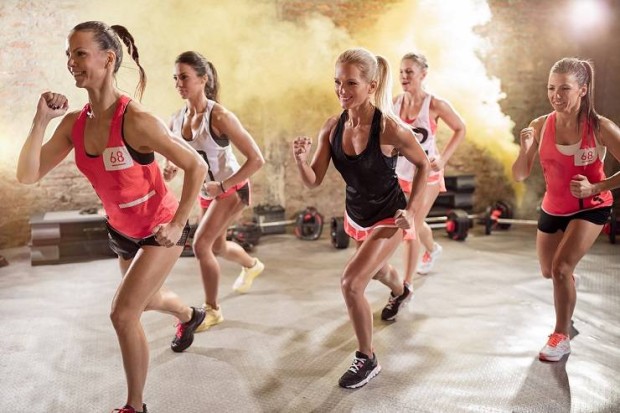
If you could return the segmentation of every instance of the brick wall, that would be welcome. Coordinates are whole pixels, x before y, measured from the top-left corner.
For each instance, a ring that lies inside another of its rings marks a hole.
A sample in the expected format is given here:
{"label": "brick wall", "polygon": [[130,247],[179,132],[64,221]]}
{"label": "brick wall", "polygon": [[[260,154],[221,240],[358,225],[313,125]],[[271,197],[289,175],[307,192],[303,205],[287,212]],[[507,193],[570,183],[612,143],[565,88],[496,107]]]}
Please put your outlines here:
{"label": "brick wall", "polygon": [[[148,0],[134,0],[131,4],[117,0],[104,4],[66,0],[5,0],[0,3],[0,36],[3,46],[0,73],[0,248],[25,244],[29,237],[28,219],[32,213],[54,210],[76,209],[97,205],[98,201],[88,183],[77,171],[71,156],[37,185],[19,186],[14,178],[16,159],[32,118],[38,96],[45,88],[53,87],[66,93],[75,107],[85,103],[85,93],[73,86],[65,68],[64,48],[66,33],[78,22],[95,18],[128,26],[136,38],[149,79],[144,105],[164,118],[182,104],[170,82],[173,57],[183,50],[196,49],[208,55],[220,70],[224,104],[235,112],[257,140],[269,163],[253,178],[254,203],[283,204],[289,216],[307,205],[314,205],[327,217],[341,214],[344,206],[344,188],[340,175],[331,167],[322,186],[311,191],[302,186],[290,154],[290,142],[295,135],[306,134],[315,137],[323,121],[338,110],[331,86],[331,72],[337,52],[373,36],[372,30],[391,31],[393,27],[376,27],[381,17],[392,10],[416,1],[348,0],[279,0],[251,2],[230,14],[225,2],[208,3],[197,13],[194,1],[184,0],[159,4],[156,11]],[[620,119],[620,100],[616,99],[620,64],[618,19],[614,17],[608,29],[574,35],[568,32],[575,27],[556,14],[569,0],[542,2],[535,0],[491,0],[489,4],[493,17],[489,23],[475,30],[490,43],[489,50],[481,56],[490,75],[497,77],[506,96],[500,103],[502,109],[515,123],[513,136],[533,118],[549,110],[545,89],[548,71],[552,63],[562,56],[575,55],[592,58],[597,68],[597,109],[618,123]],[[514,188],[500,159],[483,145],[469,138],[448,164],[447,173],[473,173],[477,176],[476,207],[481,211],[501,193],[503,199],[515,201]],[[543,184],[538,171],[529,181],[520,214],[532,215],[543,189]],[[118,83],[127,91],[134,91],[132,62],[126,62]],[[254,24],[247,33],[227,19],[232,15]],[[443,16],[427,16],[412,23],[422,28]],[[284,70],[271,68],[269,64],[283,56],[294,57],[283,61]],[[611,16],[617,16],[619,6],[614,2],[606,2],[612,6]],[[172,185],[177,192],[181,184],[178,178]],[[476,129],[469,129],[470,136],[476,136]],[[445,131],[439,136],[443,142],[446,138]]]}

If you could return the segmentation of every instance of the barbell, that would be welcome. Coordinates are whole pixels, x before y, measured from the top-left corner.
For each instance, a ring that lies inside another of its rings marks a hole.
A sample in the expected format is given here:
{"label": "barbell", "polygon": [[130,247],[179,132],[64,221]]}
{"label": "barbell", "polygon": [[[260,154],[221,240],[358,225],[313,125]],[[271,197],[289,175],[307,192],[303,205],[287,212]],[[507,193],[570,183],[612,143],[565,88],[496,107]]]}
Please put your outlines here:
{"label": "barbell", "polygon": [[[514,219],[512,207],[507,203],[503,201],[497,201],[495,204],[487,208],[481,220],[485,227],[485,234],[490,235],[496,229],[509,229],[513,224],[518,225],[529,225],[538,226],[538,220],[518,219]],[[609,241],[612,245],[616,243],[616,236],[619,230],[617,211],[614,205],[611,210],[610,219],[605,225],[603,231],[608,235]]]}

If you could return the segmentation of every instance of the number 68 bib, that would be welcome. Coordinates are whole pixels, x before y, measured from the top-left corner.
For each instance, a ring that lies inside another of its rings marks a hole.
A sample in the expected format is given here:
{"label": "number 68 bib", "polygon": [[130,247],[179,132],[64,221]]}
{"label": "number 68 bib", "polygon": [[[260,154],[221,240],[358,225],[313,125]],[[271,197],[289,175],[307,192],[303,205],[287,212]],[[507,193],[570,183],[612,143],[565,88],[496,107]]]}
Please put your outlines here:
{"label": "number 68 bib", "polygon": [[105,170],[108,171],[120,170],[130,168],[133,164],[133,160],[125,146],[121,146],[117,147],[110,147],[105,149],[102,155],[103,157]]}
{"label": "number 68 bib", "polygon": [[574,166],[583,166],[591,164],[596,161],[597,157],[596,148],[584,148],[577,151],[574,156]]}

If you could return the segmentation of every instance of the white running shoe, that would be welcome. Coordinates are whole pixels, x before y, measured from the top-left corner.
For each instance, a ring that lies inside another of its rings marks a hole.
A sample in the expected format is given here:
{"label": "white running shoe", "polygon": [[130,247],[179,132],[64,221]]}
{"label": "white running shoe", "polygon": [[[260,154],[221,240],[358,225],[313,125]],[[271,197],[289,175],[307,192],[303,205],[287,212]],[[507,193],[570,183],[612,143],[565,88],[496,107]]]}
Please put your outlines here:
{"label": "white running shoe", "polygon": [[263,263],[256,257],[254,266],[247,268],[243,266],[241,272],[235,281],[233,285],[233,290],[239,293],[244,293],[248,292],[251,287],[253,280],[260,275],[263,271],[265,267]]}
{"label": "white running shoe", "polygon": [[569,337],[563,334],[559,333],[554,333],[550,335],[546,345],[543,347],[539,353],[539,359],[543,361],[558,361],[565,355],[571,353],[570,345],[570,341]]}
{"label": "white running shoe", "polygon": [[435,263],[435,262],[442,252],[443,248],[439,244],[435,242],[432,251],[427,251],[424,253],[420,263],[418,266],[417,273],[423,275],[428,274],[432,269]]}

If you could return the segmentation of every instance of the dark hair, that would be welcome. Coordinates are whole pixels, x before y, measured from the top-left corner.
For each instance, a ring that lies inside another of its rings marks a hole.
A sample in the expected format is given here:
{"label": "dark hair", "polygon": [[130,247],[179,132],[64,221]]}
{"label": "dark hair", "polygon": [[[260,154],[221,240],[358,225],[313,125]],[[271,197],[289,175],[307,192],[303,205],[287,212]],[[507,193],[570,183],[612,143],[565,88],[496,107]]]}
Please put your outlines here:
{"label": "dark hair", "polygon": [[404,55],[401,60],[410,60],[417,64],[420,68],[424,70],[428,69],[428,63],[426,58],[423,54],[415,53],[411,52]]}
{"label": "dark hair", "polygon": [[580,87],[585,85],[587,89],[586,95],[582,97],[579,114],[580,118],[583,114],[589,123],[593,125],[597,131],[600,125],[599,116],[594,107],[594,71],[591,61],[583,60],[576,58],[563,58],[555,63],[551,69],[551,73],[572,74],[574,75]]}
{"label": "dark hair", "polygon": [[213,64],[202,55],[200,53],[193,51],[187,51],[180,54],[175,60],[175,64],[186,64],[191,66],[199,76],[207,76],[207,82],[204,89],[205,96],[209,99],[219,102],[219,90],[220,86],[217,72]]}
{"label": "dark hair", "polygon": [[136,94],[141,101],[145,89],[147,80],[145,72],[139,62],[139,57],[138,50],[135,44],[133,37],[124,26],[117,25],[109,26],[105,23],[100,21],[89,21],[78,24],[73,28],[72,32],[83,31],[89,31],[93,32],[93,36],[95,41],[99,46],[101,50],[112,50],[116,56],[114,75],[118,71],[122,62],[123,54],[122,47],[119,38],[126,46],[129,54],[137,65],[140,73],[140,79],[136,89]]}

